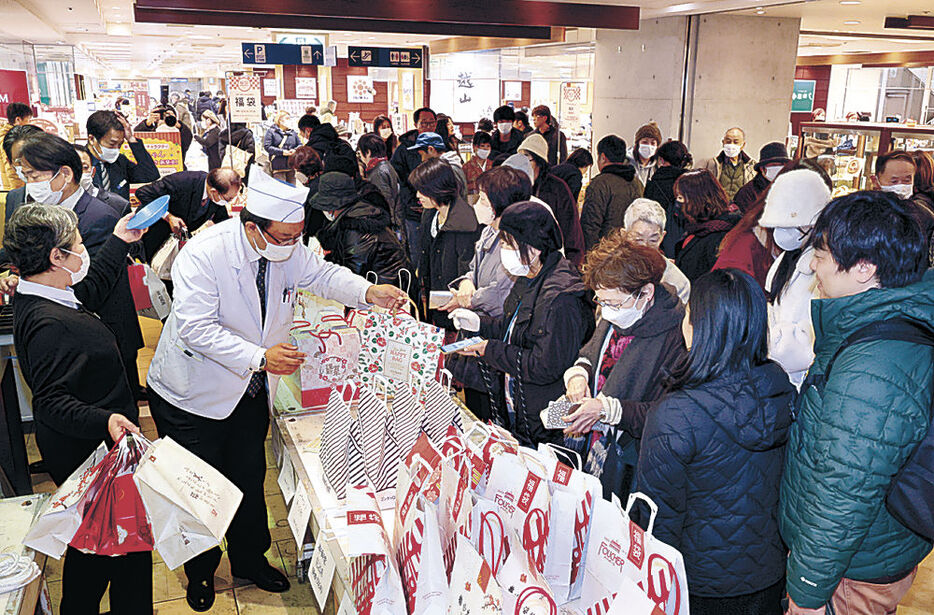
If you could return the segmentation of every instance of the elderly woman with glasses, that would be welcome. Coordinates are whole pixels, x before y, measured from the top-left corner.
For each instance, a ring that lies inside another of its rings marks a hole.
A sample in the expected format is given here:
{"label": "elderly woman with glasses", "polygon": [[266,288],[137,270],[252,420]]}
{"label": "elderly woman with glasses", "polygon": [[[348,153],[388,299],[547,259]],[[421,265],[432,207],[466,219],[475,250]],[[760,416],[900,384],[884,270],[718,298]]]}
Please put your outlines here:
{"label": "elderly woman with glasses", "polygon": [[660,398],[664,390],[663,379],[666,372],[683,357],[686,351],[681,331],[684,308],[677,296],[662,281],[667,261],[657,248],[643,245],[631,240],[624,230],[606,237],[588,254],[583,275],[584,282],[595,294],[602,311],[594,334],[582,349],[576,363],[564,373],[567,400],[580,405],[565,418],[567,435],[586,434],[596,429],[605,433],[588,448],[591,438],[569,438],[572,447],[588,454],[587,469],[602,480],[606,497],[615,492],[624,502],[634,476],[639,444],[647,412],[654,401]]}
{"label": "elderly woman with glasses", "polygon": [[[118,222],[113,234],[96,253],[92,262],[78,229],[78,215],[66,207],[30,204],[19,206],[7,224],[3,244],[7,254],[20,274],[14,302],[14,343],[24,377],[32,392],[37,444],[54,482],[60,486],[103,441],[110,445],[127,431],[138,433],[138,411],[114,334],[93,312],[104,303],[125,267],[129,244],[140,239],[142,232],[127,230],[128,215]],[[113,613],[152,613],[152,552],[138,552],[116,557],[88,554],[68,546],[62,576],[61,613],[97,613],[105,590],[110,584],[110,605]]]}

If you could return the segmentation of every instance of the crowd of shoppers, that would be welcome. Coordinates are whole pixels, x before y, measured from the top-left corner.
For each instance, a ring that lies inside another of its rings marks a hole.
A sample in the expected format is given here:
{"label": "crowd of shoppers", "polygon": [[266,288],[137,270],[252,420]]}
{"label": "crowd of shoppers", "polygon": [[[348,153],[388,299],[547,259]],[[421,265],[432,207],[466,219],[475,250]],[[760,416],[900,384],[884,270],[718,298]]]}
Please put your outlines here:
{"label": "crowd of shoppers", "polygon": [[[234,572],[273,592],[287,590],[289,581],[262,556],[269,543],[262,498],[265,469],[261,446],[277,376],[293,373],[306,358],[287,342],[290,307],[265,302],[267,285],[284,279],[352,307],[399,307],[414,298],[425,321],[445,329],[447,340],[477,336],[483,340],[448,357],[447,366],[475,416],[505,426],[524,445],[559,444],[577,451],[608,497],[642,491],[658,505],[654,535],[683,553],[693,614],[778,614],[865,613],[894,613],[932,545],[886,503],[886,491],[928,432],[934,386],[932,236],[934,229],[934,161],[928,153],[893,151],[876,158],[869,189],[832,199],[833,184],[821,164],[790,157],[782,143],[767,143],[752,159],[741,127],[729,128],[717,156],[696,165],[684,142],[667,140],[654,122],[638,128],[631,149],[619,135],[602,135],[595,149],[567,151],[567,140],[547,106],[526,114],[505,105],[465,140],[451,118],[425,107],[414,112],[414,129],[397,136],[389,117],[379,116],[353,149],[330,124],[308,113],[293,127],[287,112],[277,112],[259,150],[245,125],[223,130],[222,102],[205,91],[195,104],[196,138],[208,155],[210,172],[181,172],[162,178],[121,114],[100,110],[88,118],[88,147],[77,147],[28,125],[29,109],[10,104],[10,127],[2,132],[4,174],[25,183],[8,194],[3,260],[16,267],[15,342],[34,401],[39,449],[58,484],[99,444],[139,428],[135,399],[148,395],[158,428],[220,468],[245,494],[227,539]],[[214,226],[182,251],[173,275],[175,302],[150,371],[148,393],[134,379],[141,338],[123,262],[135,243],[149,260],[172,234]],[[72,605],[96,604],[111,581],[111,603],[152,607],[147,557],[97,558],[69,549],[63,575],[63,600]],[[188,605],[199,612],[212,607],[219,552],[211,550],[186,565]],[[145,234],[125,229],[130,182],[141,204],[169,195],[169,213]],[[251,184],[220,160],[228,146],[269,156],[269,171],[290,183],[277,182],[257,170]],[[136,130],[191,123],[178,100],[154,111]],[[562,396],[573,404],[562,429],[546,428],[539,413]],[[247,206],[234,221],[227,207],[245,189]],[[314,240],[325,257],[319,260],[303,245]],[[410,271],[415,283],[402,289],[401,272]],[[136,162],[118,152],[127,141]]]}

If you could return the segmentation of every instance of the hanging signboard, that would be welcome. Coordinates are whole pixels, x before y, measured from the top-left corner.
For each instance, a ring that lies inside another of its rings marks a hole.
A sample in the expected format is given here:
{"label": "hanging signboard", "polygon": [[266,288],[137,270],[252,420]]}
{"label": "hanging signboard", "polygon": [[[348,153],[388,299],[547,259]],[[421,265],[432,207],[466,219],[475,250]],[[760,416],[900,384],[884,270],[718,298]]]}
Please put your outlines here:
{"label": "hanging signboard", "polygon": [[324,49],[322,45],[307,45],[272,43],[251,43],[241,43],[242,64],[287,65],[324,65]]}
{"label": "hanging signboard", "polygon": [[813,109],[816,84],[816,80],[794,80],[791,112],[811,112]]}
{"label": "hanging signboard", "polygon": [[423,68],[423,50],[418,48],[399,48],[365,47],[348,46],[348,65],[352,67],[376,67],[399,68]]}

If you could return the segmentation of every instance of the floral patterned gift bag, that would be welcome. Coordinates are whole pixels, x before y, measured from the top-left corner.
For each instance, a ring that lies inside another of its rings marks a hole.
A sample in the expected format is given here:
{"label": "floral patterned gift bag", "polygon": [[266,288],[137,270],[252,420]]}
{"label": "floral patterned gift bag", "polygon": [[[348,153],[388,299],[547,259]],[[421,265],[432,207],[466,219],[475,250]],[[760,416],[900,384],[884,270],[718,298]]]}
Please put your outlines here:
{"label": "floral patterned gift bag", "polygon": [[367,315],[362,332],[362,344],[359,361],[361,383],[371,384],[375,374],[380,374],[394,383],[408,383],[422,391],[428,381],[436,378],[441,354],[440,348],[443,343],[444,331],[440,328],[424,323],[405,313],[383,313],[371,312]]}

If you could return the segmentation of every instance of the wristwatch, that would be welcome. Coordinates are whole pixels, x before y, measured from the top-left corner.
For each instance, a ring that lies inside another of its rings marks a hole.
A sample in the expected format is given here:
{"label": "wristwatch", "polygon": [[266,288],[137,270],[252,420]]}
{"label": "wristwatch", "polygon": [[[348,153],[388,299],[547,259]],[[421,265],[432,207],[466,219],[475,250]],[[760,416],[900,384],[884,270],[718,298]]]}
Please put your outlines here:
{"label": "wristwatch", "polygon": [[260,360],[259,365],[259,370],[257,371],[262,371],[266,369],[267,363],[267,359],[265,355],[263,355]]}
{"label": "wristwatch", "polygon": [[602,422],[606,422],[607,416],[607,412],[605,407],[603,407],[600,412],[599,415],[599,421]]}

